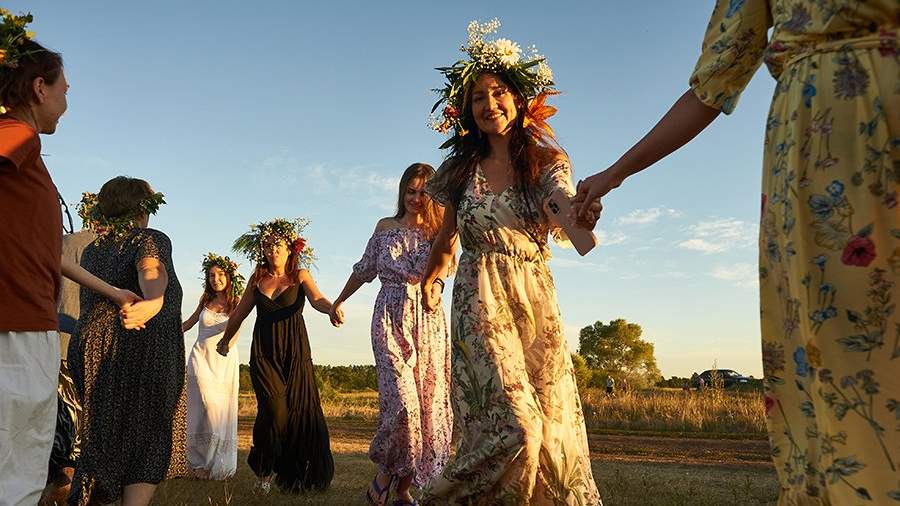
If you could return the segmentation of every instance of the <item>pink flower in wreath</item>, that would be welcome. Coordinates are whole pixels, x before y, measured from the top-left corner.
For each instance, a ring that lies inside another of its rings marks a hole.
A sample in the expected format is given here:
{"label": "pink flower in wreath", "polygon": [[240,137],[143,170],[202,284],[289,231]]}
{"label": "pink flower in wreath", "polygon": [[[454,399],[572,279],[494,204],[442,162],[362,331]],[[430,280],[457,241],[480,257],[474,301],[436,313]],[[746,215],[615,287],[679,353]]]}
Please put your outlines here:
{"label": "pink flower in wreath", "polygon": [[866,267],[876,258],[875,244],[867,237],[853,236],[848,242],[842,254],[841,260],[846,265],[850,265]]}

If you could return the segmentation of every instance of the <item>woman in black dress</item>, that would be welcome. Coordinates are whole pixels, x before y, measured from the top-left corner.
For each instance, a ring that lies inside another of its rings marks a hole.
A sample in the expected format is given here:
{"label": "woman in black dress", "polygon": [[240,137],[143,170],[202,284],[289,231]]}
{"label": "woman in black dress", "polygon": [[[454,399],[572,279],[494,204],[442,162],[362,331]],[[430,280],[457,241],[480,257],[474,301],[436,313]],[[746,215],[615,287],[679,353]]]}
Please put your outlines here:
{"label": "woman in black dress", "polygon": [[68,362],[76,389],[82,401],[81,439],[82,445],[70,499],[75,504],[111,503],[119,499],[126,505],[148,505],[158,483],[171,476],[185,474],[185,365],[181,315],[182,291],[173,268],[170,239],[163,233],[147,227],[150,214],[154,214],[163,200],[145,180],[117,177],[104,184],[97,196],[85,193],[80,211],[86,227],[98,233],[98,238],[85,249],[80,263],[86,270],[107,282],[140,293],[144,300],[122,310],[106,299],[89,290],[81,290],[81,315],[69,345]]}
{"label": "woman in black dress", "polygon": [[247,461],[258,478],[255,488],[259,493],[268,494],[273,480],[283,489],[290,492],[327,488],[333,478],[334,468],[328,433],[316,386],[308,338],[302,314],[305,299],[319,312],[328,315],[333,304],[321,294],[306,266],[312,262],[312,251],[299,236],[306,220],[279,220],[258,224],[235,242],[234,249],[244,253],[256,262],[257,266],[218,346],[219,353],[225,356],[234,345],[237,330],[253,308],[257,310],[249,365],[258,406],[253,431],[253,443]]}

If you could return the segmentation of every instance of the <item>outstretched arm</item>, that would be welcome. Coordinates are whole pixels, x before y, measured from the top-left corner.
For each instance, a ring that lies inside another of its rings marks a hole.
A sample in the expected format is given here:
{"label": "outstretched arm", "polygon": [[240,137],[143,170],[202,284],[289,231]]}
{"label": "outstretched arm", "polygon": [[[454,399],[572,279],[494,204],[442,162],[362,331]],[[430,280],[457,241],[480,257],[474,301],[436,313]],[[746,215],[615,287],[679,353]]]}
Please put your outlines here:
{"label": "outstretched arm", "polygon": [[217,344],[217,352],[223,356],[227,356],[228,352],[233,348],[236,335],[241,325],[253,308],[253,297],[256,285],[256,277],[254,273],[250,278],[238,304],[230,316],[223,336]]}
{"label": "outstretched arm", "polygon": [[341,293],[333,303],[329,315],[332,324],[337,327],[343,324],[344,320],[341,308],[342,303],[348,299],[365,284],[365,281],[356,276],[352,271]]}
{"label": "outstretched arm", "polygon": [[82,286],[90,289],[108,298],[121,308],[127,305],[141,300],[141,298],[129,290],[120,289],[112,286],[92,274],[70,259],[71,258],[61,257],[61,269],[63,276]]}
{"label": "outstretched arm", "polygon": [[299,281],[303,283],[304,291],[309,302],[312,307],[321,313],[326,314],[330,314],[332,307],[332,303],[321,293],[316,284],[309,271],[305,269],[301,269],[298,274]]}
{"label": "outstretched arm", "polygon": [[182,333],[186,332],[196,325],[199,320],[199,316],[203,308],[203,301],[201,296],[201,300],[198,305],[195,311],[187,320],[182,323]]}
{"label": "outstretched arm", "polygon": [[578,187],[574,202],[576,211],[579,217],[584,217],[590,209],[592,203],[620,185],[628,177],[643,170],[681,147],[706,128],[719,114],[719,110],[708,106],[699,100],[692,90],[688,90],[680,97],[666,114],[647,135],[637,143],[609,168],[591,176],[581,182]]}

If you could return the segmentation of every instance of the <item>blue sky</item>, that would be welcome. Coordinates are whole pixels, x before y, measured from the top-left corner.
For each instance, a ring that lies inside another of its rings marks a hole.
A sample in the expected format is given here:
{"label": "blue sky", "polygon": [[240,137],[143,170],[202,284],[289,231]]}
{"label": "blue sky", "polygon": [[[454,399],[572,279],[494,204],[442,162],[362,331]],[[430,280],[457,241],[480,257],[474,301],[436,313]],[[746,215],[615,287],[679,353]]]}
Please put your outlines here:
{"label": "blue sky", "polygon": [[[55,135],[44,137],[45,160],[64,197],[73,205],[85,190],[97,191],[108,178],[122,174],[148,179],[169,201],[150,222],[173,238],[176,271],[185,290],[184,316],[194,310],[201,290],[200,263],[205,251],[228,253],[232,241],[253,222],[274,217],[309,216],[308,238],[318,252],[317,283],[330,298],[337,296],[379,217],[392,214],[400,174],[412,161],[440,164],[442,137],[426,128],[427,115],[441,81],[434,68],[455,62],[470,19],[501,18],[500,34],[525,46],[534,44],[547,56],[562,94],[552,102],[560,111],[550,122],[573,160],[576,180],[606,167],[642,136],[686,88],[714,1],[617,3],[613,9],[594,2],[519,2],[512,4],[477,2],[259,2],[63,2],[14,0],[5,4],[11,11],[32,11],[38,40],[65,55],[70,107]],[[605,199],[600,226],[601,246],[585,258],[557,248],[551,263],[572,352],[576,350],[578,329],[596,321],[623,318],[641,325],[664,375],[685,375],[717,365],[760,376],[756,245],[763,129],[773,83],[763,68],[751,82],[734,114],[720,118],[688,147],[632,179]],[[372,363],[368,326],[378,283],[365,287],[344,306],[349,322],[338,331],[310,307],[305,310],[315,362],[333,364]],[[238,348],[246,363],[253,318],[244,323]],[[189,347],[196,338],[195,329],[184,338]],[[250,264],[242,258],[242,271],[249,274]]]}

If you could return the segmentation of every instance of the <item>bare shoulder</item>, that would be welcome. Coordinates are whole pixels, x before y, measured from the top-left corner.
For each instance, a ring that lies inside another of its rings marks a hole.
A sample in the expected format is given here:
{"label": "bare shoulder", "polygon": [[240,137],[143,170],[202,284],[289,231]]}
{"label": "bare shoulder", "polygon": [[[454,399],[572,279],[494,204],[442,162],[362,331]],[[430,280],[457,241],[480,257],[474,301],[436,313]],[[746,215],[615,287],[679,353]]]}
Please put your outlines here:
{"label": "bare shoulder", "polygon": [[375,232],[397,228],[399,224],[396,218],[392,217],[386,217],[379,220],[376,225]]}
{"label": "bare shoulder", "polygon": [[296,283],[303,284],[312,281],[312,276],[308,269],[302,268],[297,271],[296,276]]}

